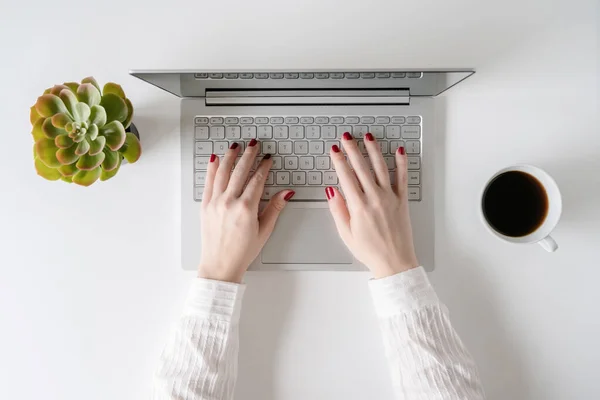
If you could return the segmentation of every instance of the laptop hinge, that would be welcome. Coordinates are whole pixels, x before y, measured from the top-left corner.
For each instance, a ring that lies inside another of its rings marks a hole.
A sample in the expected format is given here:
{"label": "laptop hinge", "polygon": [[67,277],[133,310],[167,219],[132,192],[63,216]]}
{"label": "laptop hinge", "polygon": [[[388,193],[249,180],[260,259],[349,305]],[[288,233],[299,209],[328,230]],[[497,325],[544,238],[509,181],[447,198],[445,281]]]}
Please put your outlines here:
{"label": "laptop hinge", "polygon": [[410,105],[410,95],[409,90],[403,89],[393,90],[380,90],[249,90],[245,91],[225,90],[206,90],[206,106],[224,106],[229,105],[233,106],[256,105]]}

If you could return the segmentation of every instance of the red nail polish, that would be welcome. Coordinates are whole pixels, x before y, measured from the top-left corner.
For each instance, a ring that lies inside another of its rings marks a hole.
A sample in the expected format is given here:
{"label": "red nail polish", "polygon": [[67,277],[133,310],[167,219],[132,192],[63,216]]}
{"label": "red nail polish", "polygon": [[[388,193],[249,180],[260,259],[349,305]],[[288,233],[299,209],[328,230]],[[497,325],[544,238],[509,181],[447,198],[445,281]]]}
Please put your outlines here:
{"label": "red nail polish", "polygon": [[326,187],[325,189],[326,195],[328,200],[330,200],[334,197],[335,193],[332,187]]}
{"label": "red nail polish", "polygon": [[341,151],[340,150],[338,146],[336,145],[332,145],[332,147],[331,147],[333,151],[333,152],[337,153]]}
{"label": "red nail polish", "polygon": [[235,142],[231,144],[230,149],[234,150],[235,149],[239,146],[238,143]]}
{"label": "red nail polish", "polygon": [[256,139],[252,139],[248,144],[248,147],[253,147],[257,144],[257,140]]}
{"label": "red nail polish", "polygon": [[372,134],[371,133],[367,133],[366,132],[365,137],[368,141],[374,141],[374,138]]}
{"label": "red nail polish", "polygon": [[216,160],[216,156],[215,154],[211,154],[210,159],[210,161],[211,163],[215,161]]}
{"label": "red nail polish", "polygon": [[266,154],[263,158],[263,160],[267,160],[271,158],[271,154],[269,153],[270,154]]}
{"label": "red nail polish", "polygon": [[295,193],[296,192],[292,191],[288,193],[287,193],[284,198],[285,201],[289,201],[295,194]]}
{"label": "red nail polish", "polygon": [[352,140],[353,138],[351,134],[349,132],[345,132],[343,135],[343,139],[348,140]]}
{"label": "red nail polish", "polygon": [[403,146],[401,146],[398,148],[398,152],[402,155],[406,154],[405,153],[405,150]]}

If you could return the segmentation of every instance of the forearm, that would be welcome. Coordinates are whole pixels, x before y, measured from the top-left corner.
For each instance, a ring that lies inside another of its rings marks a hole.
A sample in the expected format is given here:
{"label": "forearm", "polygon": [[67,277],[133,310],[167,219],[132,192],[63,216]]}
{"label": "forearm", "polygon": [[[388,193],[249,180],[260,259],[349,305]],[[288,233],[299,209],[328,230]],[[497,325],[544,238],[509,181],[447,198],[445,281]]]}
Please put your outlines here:
{"label": "forearm", "polygon": [[370,281],[370,286],[380,323],[386,352],[397,397],[405,400],[418,399],[483,399],[484,395],[474,361],[451,325],[447,309],[439,300],[422,266],[387,278]]}
{"label": "forearm", "polygon": [[198,400],[228,400],[233,398],[234,387],[237,376],[237,367],[239,343],[239,317],[244,289],[243,285],[196,278],[192,285],[181,317],[177,324],[175,332],[169,340],[161,356],[158,370],[155,374],[153,400],[173,400],[177,399]]}

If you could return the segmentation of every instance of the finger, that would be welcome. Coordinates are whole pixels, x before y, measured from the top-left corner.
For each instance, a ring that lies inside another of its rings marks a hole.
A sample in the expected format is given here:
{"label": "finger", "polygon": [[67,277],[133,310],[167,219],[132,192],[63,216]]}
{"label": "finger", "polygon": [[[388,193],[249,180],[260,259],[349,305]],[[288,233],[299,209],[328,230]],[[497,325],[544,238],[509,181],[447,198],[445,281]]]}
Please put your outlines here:
{"label": "finger", "polygon": [[376,189],[376,185],[375,181],[371,175],[368,164],[358,147],[357,143],[349,132],[343,134],[342,143],[352,166],[361,185],[364,188],[365,192]]}
{"label": "finger", "polygon": [[259,236],[266,241],[271,234],[275,226],[277,220],[281,212],[285,207],[291,198],[294,196],[295,192],[291,190],[282,190],[273,196],[259,216]]}
{"label": "finger", "polygon": [[230,179],[231,171],[234,165],[237,156],[240,150],[239,144],[234,142],[226,153],[216,174],[213,192],[216,194],[223,193],[226,189],[228,185]]}
{"label": "finger", "polygon": [[207,168],[203,195],[202,202],[205,205],[209,203],[211,199],[214,183],[215,176],[219,166],[219,158],[215,154],[211,154]]}
{"label": "finger", "polygon": [[268,176],[268,173],[272,165],[271,154],[266,154],[261,161],[256,170],[241,196],[251,201],[256,203],[257,207],[263,192],[265,183]]}
{"label": "finger", "polygon": [[400,197],[406,195],[407,191],[407,155],[405,154],[405,150],[403,146],[402,146],[397,149],[395,156],[396,166],[396,183],[395,190],[396,194]]}
{"label": "finger", "polygon": [[385,188],[391,188],[390,184],[389,173],[388,168],[382,155],[381,150],[373,135],[370,133],[365,134],[365,146],[367,150],[375,176],[377,182],[380,187]]}
{"label": "finger", "polygon": [[350,232],[350,215],[345,201],[338,190],[333,187],[326,187],[325,190],[328,201],[329,208],[334,220],[336,227],[341,238],[345,243],[351,237]]}
{"label": "finger", "polygon": [[337,145],[332,145],[330,152],[330,157],[332,161],[341,186],[347,199],[350,203],[357,204],[359,203],[364,195],[360,187],[356,176],[342,153]]}
{"label": "finger", "polygon": [[258,143],[256,139],[252,139],[249,143],[240,160],[234,168],[233,173],[232,173],[226,190],[234,197],[239,197],[242,192],[259,149]]}

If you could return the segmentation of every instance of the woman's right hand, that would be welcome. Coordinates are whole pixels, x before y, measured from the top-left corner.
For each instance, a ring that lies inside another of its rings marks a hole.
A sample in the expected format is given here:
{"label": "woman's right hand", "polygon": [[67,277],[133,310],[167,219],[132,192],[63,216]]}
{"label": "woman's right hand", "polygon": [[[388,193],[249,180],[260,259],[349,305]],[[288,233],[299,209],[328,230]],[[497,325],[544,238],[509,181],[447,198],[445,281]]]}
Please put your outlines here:
{"label": "woman's right hand", "polygon": [[375,278],[382,278],[417,267],[418,263],[414,248],[408,205],[407,189],[407,159],[403,147],[399,148],[395,155],[396,167],[395,177],[397,184],[392,187],[388,169],[375,138],[369,133],[365,135],[365,145],[373,169],[374,177],[370,170],[368,162],[359,150],[356,140],[348,132],[343,135],[342,143],[350,165],[337,145],[332,147],[330,155],[346,199],[344,199],[336,188],[327,187],[326,192],[331,212],[334,218],[337,229],[343,241],[354,256],[371,270]]}

